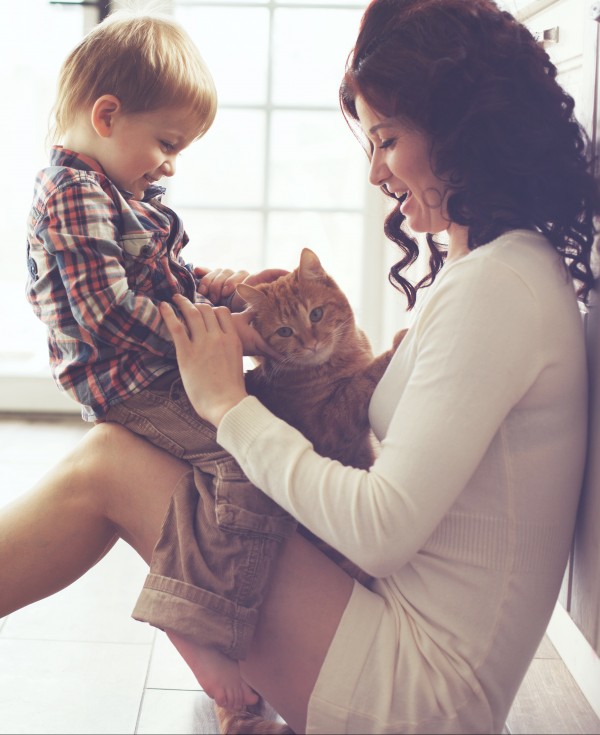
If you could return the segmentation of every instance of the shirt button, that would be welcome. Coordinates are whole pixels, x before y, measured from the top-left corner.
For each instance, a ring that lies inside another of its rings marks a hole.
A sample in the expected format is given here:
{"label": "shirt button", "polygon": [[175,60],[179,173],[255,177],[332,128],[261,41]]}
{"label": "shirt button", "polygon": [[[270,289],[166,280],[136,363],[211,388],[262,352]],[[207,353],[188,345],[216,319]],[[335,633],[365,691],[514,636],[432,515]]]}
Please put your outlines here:
{"label": "shirt button", "polygon": [[141,252],[140,250],[142,256],[146,257],[150,255],[152,251],[152,247],[149,245],[145,245],[141,248]]}
{"label": "shirt button", "polygon": [[30,274],[33,279],[37,279],[38,272],[37,271],[37,265],[34,259],[32,258],[28,258],[28,269]]}

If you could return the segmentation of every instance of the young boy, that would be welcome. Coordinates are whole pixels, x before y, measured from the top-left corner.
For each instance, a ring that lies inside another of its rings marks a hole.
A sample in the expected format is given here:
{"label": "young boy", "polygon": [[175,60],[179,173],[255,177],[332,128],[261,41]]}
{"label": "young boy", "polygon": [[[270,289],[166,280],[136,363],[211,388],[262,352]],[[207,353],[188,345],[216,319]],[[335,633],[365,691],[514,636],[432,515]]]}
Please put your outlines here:
{"label": "young boy", "polygon": [[[204,688],[219,704],[236,707],[256,701],[256,695],[241,678],[236,660],[246,657],[270,564],[282,539],[290,535],[296,523],[248,482],[233,459],[216,444],[214,428],[202,421],[191,407],[179,380],[173,343],[159,313],[159,304],[179,293],[198,303],[207,292],[234,311],[245,306],[232,300],[235,285],[248,274],[208,273],[185,263],[180,254],[188,239],[178,215],[160,202],[159,178],[174,175],[177,155],[210,128],[216,112],[216,94],[211,77],[196,47],[180,26],[168,18],[115,13],[89,33],[67,58],[61,71],[55,108],[56,134],[63,144],[52,149],[51,166],[38,173],[28,227],[28,297],[37,315],[47,326],[52,373],[59,386],[82,405],[83,418],[90,421],[117,421],[193,465],[198,493],[191,499],[176,491],[133,617],[165,629],[174,641],[189,638],[204,648],[203,662],[196,674]],[[247,313],[233,314],[246,355],[269,349],[250,325]],[[282,272],[266,271],[245,280],[255,283],[278,276]]]}

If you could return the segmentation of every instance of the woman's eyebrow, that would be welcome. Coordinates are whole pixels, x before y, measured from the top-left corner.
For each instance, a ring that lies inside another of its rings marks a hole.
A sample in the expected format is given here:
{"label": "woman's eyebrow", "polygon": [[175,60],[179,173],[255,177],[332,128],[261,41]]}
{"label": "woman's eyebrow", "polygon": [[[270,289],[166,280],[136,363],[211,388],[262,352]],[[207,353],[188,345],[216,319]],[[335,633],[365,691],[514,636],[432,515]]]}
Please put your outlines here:
{"label": "woman's eyebrow", "polygon": [[379,130],[379,129],[391,127],[393,126],[393,121],[391,120],[385,120],[373,126],[369,129],[369,134],[373,134]]}

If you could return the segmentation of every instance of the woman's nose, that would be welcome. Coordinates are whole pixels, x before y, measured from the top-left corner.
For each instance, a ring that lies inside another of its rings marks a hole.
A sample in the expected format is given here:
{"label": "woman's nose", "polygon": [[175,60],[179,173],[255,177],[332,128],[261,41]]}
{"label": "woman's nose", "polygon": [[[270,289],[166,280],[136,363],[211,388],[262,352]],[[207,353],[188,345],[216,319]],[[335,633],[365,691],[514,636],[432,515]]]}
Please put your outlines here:
{"label": "woman's nose", "polygon": [[382,186],[389,177],[390,173],[388,168],[376,149],[372,155],[370,163],[369,180],[371,184],[379,187]]}

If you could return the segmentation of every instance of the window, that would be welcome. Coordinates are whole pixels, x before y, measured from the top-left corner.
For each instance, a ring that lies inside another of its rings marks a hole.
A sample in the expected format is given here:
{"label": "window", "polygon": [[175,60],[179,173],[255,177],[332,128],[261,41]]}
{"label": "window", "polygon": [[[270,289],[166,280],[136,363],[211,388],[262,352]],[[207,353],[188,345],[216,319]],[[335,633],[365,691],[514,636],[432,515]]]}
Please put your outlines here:
{"label": "window", "polygon": [[173,13],[194,38],[214,76],[219,96],[219,109],[214,125],[205,137],[182,155],[177,175],[168,185],[171,204],[182,216],[191,240],[187,250],[194,263],[258,270],[266,266],[296,267],[302,247],[312,247],[344,288],[358,312],[362,313],[363,240],[364,212],[367,181],[365,156],[340,113],[337,94],[346,58],[351,49],[365,2],[358,0],[343,3],[270,1],[234,2],[179,0],[173,3]]}
{"label": "window", "polygon": [[[382,237],[384,197],[367,183],[367,159],[347,126],[338,106],[338,86],[366,4],[365,0],[170,0],[162,5],[182,23],[198,45],[214,77],[219,95],[219,109],[214,125],[204,137],[181,154],[176,177],[167,182],[167,202],[180,213],[191,240],[184,253],[193,264],[256,271],[268,267],[295,268],[302,247],[312,248],[349,297],[361,326],[367,331],[377,351],[391,343],[391,336],[404,322],[404,302],[386,282],[386,273],[396,254],[394,246]],[[78,406],[58,392],[49,378],[44,328],[34,317],[24,297],[25,267],[25,224],[36,170],[47,164],[46,132],[59,67],[66,55],[95,20],[93,12],[79,5],[54,5],[45,0],[27,0],[13,5],[0,30],[9,62],[4,99],[12,99],[12,113],[0,118],[9,159],[10,184],[3,198],[0,300],[4,315],[0,353],[0,410],[78,410]],[[147,3],[156,10],[156,0]]]}
{"label": "window", "polygon": [[46,142],[49,114],[53,101],[58,70],[69,49],[82,37],[89,13],[80,5],[64,6],[50,5],[48,0],[25,0],[19,3],[3,4],[0,10],[0,43],[4,53],[3,69],[0,82],[3,102],[3,113],[0,117],[0,134],[3,141],[3,161],[4,183],[1,201],[0,278],[1,339],[0,344],[0,410],[29,410],[39,405],[41,410],[71,409],[71,401],[58,392],[49,377],[45,330],[35,317],[24,295],[26,272],[26,220],[31,200],[35,174],[48,160]]}

